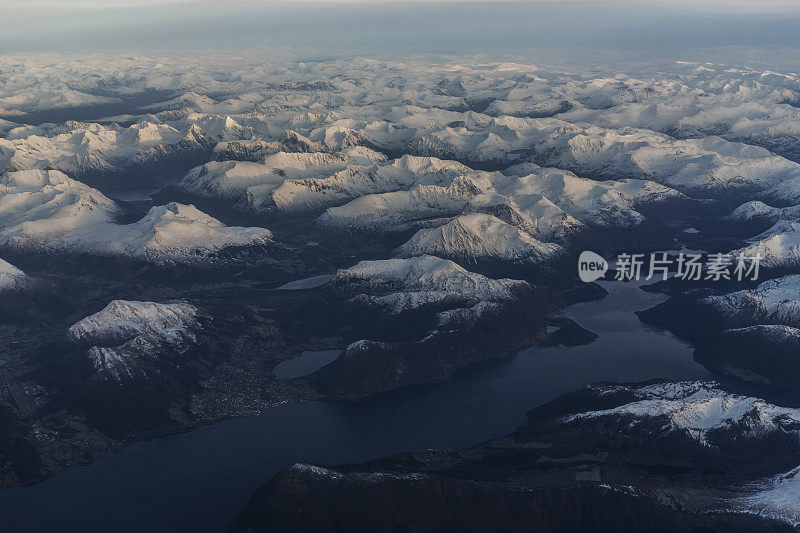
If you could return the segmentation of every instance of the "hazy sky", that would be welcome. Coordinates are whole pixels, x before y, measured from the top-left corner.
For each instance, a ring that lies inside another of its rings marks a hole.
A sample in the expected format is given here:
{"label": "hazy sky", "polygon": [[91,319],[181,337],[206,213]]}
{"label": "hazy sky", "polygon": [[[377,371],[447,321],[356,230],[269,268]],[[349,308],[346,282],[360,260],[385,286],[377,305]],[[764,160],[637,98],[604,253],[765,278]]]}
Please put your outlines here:
{"label": "hazy sky", "polygon": [[[231,5],[238,4],[264,5],[287,4],[297,4],[297,1],[287,0],[280,1],[272,0],[5,0],[4,4],[14,7],[40,7],[47,6],[97,9],[102,8],[136,7],[150,5],[181,4]],[[534,4],[554,3],[567,4],[595,4],[662,5],[676,5],[680,4],[695,5],[702,4],[708,6],[743,6],[759,10],[765,7],[792,7],[798,5],[795,0],[671,0],[511,0],[510,0],[470,0],[474,3],[511,3]],[[391,4],[399,4],[398,0],[305,0],[306,4],[352,4],[356,3]],[[402,3],[430,3],[430,0],[406,0]],[[439,0],[444,2],[457,3],[462,3],[466,0]]]}
{"label": "hazy sky", "polygon": [[219,50],[260,47],[285,47],[327,55],[357,54],[394,55],[437,53],[539,54],[556,59],[560,56],[592,62],[593,58],[619,57],[634,59],[714,59],[726,50],[738,50],[738,60],[767,59],[764,50],[774,50],[770,57],[782,56],[790,68],[795,56],[785,51],[800,49],[800,1],[773,0],[759,1],[727,0],[617,1],[593,0],[571,1],[450,1],[328,0],[293,2],[202,0],[1,0],[3,30],[0,34],[0,54],[21,54],[37,52],[135,52],[214,49]]}

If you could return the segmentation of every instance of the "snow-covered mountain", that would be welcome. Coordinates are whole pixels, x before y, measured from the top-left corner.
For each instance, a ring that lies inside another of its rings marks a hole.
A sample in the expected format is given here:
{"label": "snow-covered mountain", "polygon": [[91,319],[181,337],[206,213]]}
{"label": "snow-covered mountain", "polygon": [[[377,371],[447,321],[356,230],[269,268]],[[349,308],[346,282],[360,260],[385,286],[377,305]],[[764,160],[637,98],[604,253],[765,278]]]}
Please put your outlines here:
{"label": "snow-covered mountain", "polygon": [[[764,148],[728,141],[718,137],[707,137],[700,139],[677,139],[648,130],[628,128],[613,130],[593,125],[567,122],[556,118],[536,119],[499,117],[489,119],[486,123],[469,127],[416,130],[410,135],[421,135],[404,148],[410,153],[464,161],[473,165],[510,165],[527,161],[568,170],[584,177],[650,179],[688,194],[702,194],[756,190],[770,196],[782,195],[788,201],[793,194],[791,189],[773,188],[785,181],[796,181],[800,175],[800,165],[773,154]],[[373,139],[374,144],[381,145],[381,140]]]}
{"label": "snow-covered mountain", "polygon": [[[623,385],[595,384],[579,388],[528,412],[528,420],[511,434],[461,450],[453,449],[406,453],[344,466],[298,464],[276,476],[260,489],[234,524],[240,530],[289,525],[297,529],[308,523],[308,514],[295,511],[314,505],[314,523],[323,528],[344,524],[353,530],[364,524],[455,524],[453,517],[469,517],[455,529],[492,529],[500,520],[509,530],[538,529],[583,529],[588,509],[595,529],[616,529],[619,523],[620,510],[644,530],[789,531],[798,523],[797,453],[800,448],[800,410],[774,406],[760,399],[729,393],[716,383],[689,381]],[[444,512],[433,519],[426,513],[414,518],[420,493]],[[592,410],[597,405],[614,406],[603,410]],[[366,499],[372,504],[363,512]]]}
{"label": "snow-covered mountain", "polygon": [[232,199],[241,197],[249,187],[266,185],[272,182],[276,187],[286,179],[273,169],[260,163],[245,161],[229,161],[207,163],[191,170],[183,179],[179,185],[181,189],[196,195]]}
{"label": "snow-covered mountain", "polygon": [[[236,52],[182,57],[0,57],[0,129],[0,254],[19,262],[38,282],[37,291],[3,294],[1,316],[34,320],[20,328],[3,325],[0,347],[11,342],[20,353],[5,370],[19,412],[21,453],[0,441],[0,487],[23,481],[17,472],[32,464],[46,465],[30,479],[53,473],[45,469],[118,446],[130,435],[168,431],[308,395],[318,398],[363,398],[378,391],[449,378],[456,369],[538,343],[587,342],[592,336],[556,313],[571,302],[598,295],[596,286],[576,282],[573,269],[536,268],[564,263],[580,250],[716,249],[749,227],[775,226],[754,237],[742,251],[778,268],[800,265],[800,76],[704,62],[637,68],[636,73],[597,68],[559,67],[461,57],[380,60],[369,58],[287,60],[283,53]],[[799,443],[797,412],[726,392],[712,383],[598,386],[559,405],[582,405],[558,419],[573,429],[556,443],[560,458],[636,443],[650,457],[666,455],[664,480],[680,477],[695,489],[716,472],[760,462]],[[790,275],[744,290],[697,300],[736,281],[684,292],[676,283],[672,299],[646,311],[683,330],[697,347],[695,358],[712,371],[768,386],[797,387],[800,338],[800,278]],[[123,283],[127,292],[199,298],[210,324],[188,303],[118,302],[70,327],[71,344],[55,363],[40,343],[16,342],[37,328],[45,342],[58,337],[74,311],[116,298]],[[312,346],[341,346],[358,337],[335,363],[297,383],[276,384],[267,368]],[[621,486],[642,463],[620,455],[579,474],[605,476],[616,461]],[[0,261],[0,289],[28,282],[20,270]],[[112,393],[96,377],[113,380],[146,379]],[[565,480],[575,481],[574,465],[561,463]],[[336,313],[330,324],[320,321],[326,304]],[[762,444],[779,440],[787,446],[761,451]],[[201,321],[213,342],[199,343]],[[697,461],[686,476],[681,468],[686,457]],[[510,277],[536,279],[536,290]],[[99,374],[88,376],[84,351]],[[262,223],[287,243],[279,247]],[[213,216],[240,220],[229,227]],[[557,431],[545,424],[527,430]]]}
{"label": "snow-covered mountain", "polygon": [[[332,154],[321,152],[305,152],[295,153],[279,152],[265,156],[262,162],[236,161],[211,162],[191,170],[178,186],[188,192],[196,195],[237,201],[241,207],[262,210],[272,205],[284,207],[278,204],[271,194],[288,180],[298,181],[302,184],[309,183],[304,180],[317,180],[328,177],[346,169],[355,170],[385,160],[385,156],[375,153],[364,154],[352,149],[352,158],[349,153]],[[290,209],[298,207],[284,206]]]}
{"label": "snow-covered mountain", "polygon": [[70,327],[67,334],[71,341],[91,345],[87,353],[101,377],[121,381],[141,374],[146,377],[148,367],[140,365],[142,359],[157,359],[168,354],[180,353],[188,343],[195,342],[195,332],[199,329],[198,312],[194,306],[184,302],[166,303],[114,300],[100,311],[79,321]]}
{"label": "snow-covered mountain", "polygon": [[192,205],[186,205],[172,202],[166,205],[153,207],[140,221],[126,225],[119,225],[103,228],[93,228],[79,237],[81,243],[89,252],[110,255],[125,255],[156,262],[174,261],[183,262],[192,262],[201,261],[226,248],[269,244],[273,235],[268,229],[250,227],[226,226],[216,219],[202,212]]}
{"label": "snow-covered mountain", "polygon": [[[498,302],[481,301],[470,307],[460,307],[439,312],[436,317],[437,321],[437,326],[441,328],[452,328],[471,327],[478,323],[480,319],[489,314],[495,314],[501,312],[501,306]],[[438,333],[438,330],[434,330],[427,336],[430,338]]]}
{"label": "snow-covered mountain", "polygon": [[404,230],[413,223],[420,220],[453,216],[472,209],[472,203],[482,203],[478,198],[486,193],[473,179],[461,175],[445,186],[433,185],[417,185],[410,189],[362,196],[342,206],[329,208],[316,220],[323,225],[343,229],[353,229],[388,232]]}
{"label": "snow-covered mountain", "polygon": [[272,189],[262,188],[262,194],[267,194],[289,178],[306,178],[331,175],[347,167],[348,157],[323,153],[292,153],[280,152],[265,157],[262,163],[228,161],[224,162],[212,162],[194,169],[187,174],[181,185],[183,189],[196,194],[227,198],[237,197],[246,194],[251,187],[272,185]]}
{"label": "snow-covered mountain", "polygon": [[742,494],[732,502],[732,507],[741,511],[750,513],[787,522],[796,528],[800,526],[800,466],[789,471],[747,484],[741,490]]}
{"label": "snow-covered mountain", "polygon": [[747,240],[747,245],[730,253],[734,256],[744,255],[750,258],[760,254],[762,266],[775,268],[789,266],[796,266],[800,261],[800,222],[791,220],[780,220],[764,232],[752,238]]}
{"label": "snow-covered mountain", "polygon": [[331,206],[337,206],[362,196],[404,190],[420,185],[446,185],[459,175],[477,172],[456,162],[439,160],[435,158],[420,158],[409,156],[404,156],[397,159],[364,168],[353,164],[325,179],[320,177],[285,181],[282,185],[270,193],[268,199],[262,196],[260,200],[250,201],[265,208],[273,207],[277,209],[292,212],[315,210]]}
{"label": "snow-covered mountain", "polygon": [[[122,115],[129,125],[72,123],[68,127],[24,126],[5,134],[0,167],[26,168],[113,168],[198,146],[246,159],[259,144],[281,143],[285,151],[339,152],[350,145],[457,160],[472,165],[509,165],[529,161],[570,170],[583,177],[650,179],[686,191],[749,189],[776,195],[796,193],[797,166],[799,123],[797,75],[748,68],[679,62],[657,73],[599,75],[594,71],[544,71],[528,64],[508,63],[492,66],[464,60],[457,65],[383,62],[356,58],[314,64],[263,63],[263,58],[227,58],[212,69],[199,58],[166,59],[137,57],[136,75],[119,75],[132,66],[130,57],[104,63],[94,60],[45,62],[38,70],[3,60],[6,77],[0,84],[0,108],[5,116],[78,105],[119,102],[130,95],[152,90],[170,94],[162,101],[139,107],[138,114]],[[471,102],[487,101],[484,113],[471,110]]]}
{"label": "snow-covered mountain", "polygon": [[503,192],[512,197],[534,194],[540,194],[549,199],[572,216],[585,223],[603,227],[628,227],[637,225],[644,220],[644,216],[636,210],[638,207],[655,205],[674,200],[684,200],[688,197],[677,191],[649,180],[630,179],[597,181],[585,178],[580,178],[571,172],[553,168],[543,168],[530,163],[524,163],[506,169],[503,173],[519,177],[503,188]]}
{"label": "snow-covered mountain", "polygon": [[718,296],[709,296],[700,301],[711,305],[723,316],[728,320],[752,324],[779,324],[800,327],[800,275],[790,275],[765,281],[755,288],[739,291]]}
{"label": "snow-covered mountain", "polygon": [[0,258],[0,291],[15,290],[23,288],[30,283],[30,278],[21,270]]}
{"label": "snow-covered mountain", "polygon": [[635,209],[642,205],[654,205],[672,200],[686,200],[684,195],[670,188],[646,180],[616,180],[601,182],[575,176],[571,172],[525,164],[509,168],[506,174],[469,171],[441,180],[421,182],[393,183],[399,189],[386,192],[365,194],[343,205],[328,208],[318,221],[324,225],[339,228],[387,231],[403,230],[417,222],[440,218],[446,219],[464,213],[482,212],[496,215],[540,240],[565,240],[579,231],[586,224],[603,227],[631,227],[643,222],[644,216]]}
{"label": "snow-covered mountain", "polygon": [[363,261],[350,268],[339,270],[331,281],[334,286],[357,293],[353,300],[384,308],[388,313],[395,314],[429,305],[450,305],[454,308],[485,302],[501,302],[514,299],[516,292],[528,287],[527,282],[510,279],[493,279],[468,271],[454,262],[429,255],[424,255],[405,259],[394,259],[374,261]]}
{"label": "snow-covered mountain", "polygon": [[563,251],[562,247],[556,244],[539,241],[521,229],[490,215],[479,213],[457,216],[440,227],[419,230],[412,238],[398,249],[397,253],[402,256],[433,255],[469,261],[494,260],[540,263],[551,261]]}
{"label": "snow-covered mountain", "polygon": [[751,201],[743,204],[735,209],[730,215],[730,219],[746,221],[753,220],[766,220],[774,222],[780,220],[800,220],[800,205],[781,208],[771,206],[761,201]]}
{"label": "snow-covered mountain", "polygon": [[186,302],[164,303],[118,300],[114,300],[101,310],[94,314],[81,320],[69,328],[68,334],[71,339],[78,341],[101,342],[111,342],[142,335],[152,338],[172,342],[182,339],[188,325],[194,324],[197,313],[197,309]]}
{"label": "snow-covered mountain", "polygon": [[77,181],[56,170],[30,170],[6,173],[0,176],[0,244],[7,244],[24,246],[30,244],[43,247],[58,246],[58,240],[65,239],[84,228],[96,225],[108,225],[119,212],[118,206],[100,192]]}
{"label": "snow-covered mountain", "polygon": [[[623,394],[631,396],[631,400],[619,406],[603,410],[582,412],[565,418],[565,423],[591,419],[617,419],[626,421],[632,429],[641,424],[648,424],[648,431],[655,427],[661,435],[673,432],[682,434],[705,446],[714,446],[719,442],[740,436],[754,438],[771,432],[780,433],[792,432],[800,436],[800,410],[775,406],[761,399],[733,394],[722,389],[715,382],[667,382],[648,385],[603,385],[589,386],[609,394]],[[651,425],[664,420],[664,424]]]}
{"label": "snow-covered mountain", "polygon": [[572,105],[559,117],[572,121],[586,121],[612,128],[631,126],[665,132],[680,138],[697,137],[712,134],[765,147],[785,157],[796,160],[798,155],[797,133],[800,129],[800,114],[792,103],[797,99],[797,76],[748,68],[686,62],[676,64],[679,77],[647,76],[629,76],[578,80],[566,84],[563,96]]}
{"label": "snow-covered mountain", "polygon": [[153,207],[140,221],[124,225],[113,222],[120,211],[117,204],[96,190],[68,177],[59,171],[32,170],[6,173],[0,179],[0,245],[44,250],[107,255],[123,255],[157,262],[170,261],[196,261],[230,246],[262,245],[269,242],[272,235],[267,229],[258,228],[228,227],[192,206],[175,203]]}
{"label": "snow-covered mountain", "polygon": [[0,170],[57,169],[72,175],[103,172],[114,173],[136,165],[156,163],[169,158],[175,158],[209,150],[215,144],[199,126],[191,125],[183,129],[159,122],[141,121],[125,128],[116,124],[81,123],[72,121],[62,125],[47,124],[40,126],[14,128],[0,140]]}
{"label": "snow-covered mountain", "polygon": [[692,291],[676,295],[665,302],[637,314],[646,322],[666,327],[695,343],[694,359],[713,372],[750,383],[792,389],[797,387],[800,370],[796,355],[800,349],[800,276],[795,274],[767,280],[752,288],[720,294],[709,294],[706,290]]}

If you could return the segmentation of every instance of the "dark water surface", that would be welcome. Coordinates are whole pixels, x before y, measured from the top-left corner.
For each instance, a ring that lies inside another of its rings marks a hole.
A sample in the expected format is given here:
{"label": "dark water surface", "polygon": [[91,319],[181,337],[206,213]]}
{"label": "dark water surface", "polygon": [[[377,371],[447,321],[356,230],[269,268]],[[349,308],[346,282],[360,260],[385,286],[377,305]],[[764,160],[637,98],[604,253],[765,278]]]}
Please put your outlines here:
{"label": "dark water surface", "polygon": [[318,351],[305,351],[298,357],[284,361],[275,366],[272,371],[275,376],[279,379],[292,379],[312,374],[321,368],[337,359],[343,350],[320,350]]}
{"label": "dark water surface", "polygon": [[356,462],[397,452],[447,447],[463,447],[506,434],[524,421],[526,411],[574,388],[593,381],[635,381],[656,378],[702,379],[711,375],[692,359],[692,347],[667,332],[643,325],[632,312],[653,306],[665,299],[664,295],[642,292],[635,284],[603,283],[611,294],[602,300],[572,305],[567,314],[601,336],[588,346],[527,349],[512,359],[479,365],[458,373],[451,383],[407,389],[354,404],[308,402],[267,409],[260,415],[228,420],[187,433],[135,444],[118,453],[110,454],[89,466],[69,469],[38,485],[0,491],[0,518],[2,531],[224,531],[228,523],[247,503],[253,490],[281,469],[299,461],[330,463]]}

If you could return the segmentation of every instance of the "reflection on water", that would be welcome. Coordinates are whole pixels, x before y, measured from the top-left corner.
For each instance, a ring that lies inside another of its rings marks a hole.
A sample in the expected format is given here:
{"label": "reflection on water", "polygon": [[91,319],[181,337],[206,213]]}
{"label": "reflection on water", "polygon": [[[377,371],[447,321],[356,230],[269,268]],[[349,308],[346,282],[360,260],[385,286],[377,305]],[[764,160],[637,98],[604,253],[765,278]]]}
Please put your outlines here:
{"label": "reflection on water", "polygon": [[73,468],[35,486],[0,492],[0,511],[5,527],[14,531],[37,531],[101,529],[116,531],[224,531],[228,522],[246,505],[252,491],[279,470],[299,461],[330,463],[352,462],[408,450],[467,446],[510,432],[524,420],[525,411],[583,384],[595,381],[634,381],[655,378],[704,379],[711,375],[692,359],[692,347],[666,332],[640,323],[633,312],[658,304],[666,296],[642,292],[635,283],[603,282],[610,295],[601,300],[573,305],[567,311],[570,317],[601,336],[592,344],[576,347],[530,348],[511,359],[481,364],[461,372],[449,383],[411,388],[353,404],[308,402],[267,409],[260,415],[229,420],[188,433],[138,443],[85,467]]}

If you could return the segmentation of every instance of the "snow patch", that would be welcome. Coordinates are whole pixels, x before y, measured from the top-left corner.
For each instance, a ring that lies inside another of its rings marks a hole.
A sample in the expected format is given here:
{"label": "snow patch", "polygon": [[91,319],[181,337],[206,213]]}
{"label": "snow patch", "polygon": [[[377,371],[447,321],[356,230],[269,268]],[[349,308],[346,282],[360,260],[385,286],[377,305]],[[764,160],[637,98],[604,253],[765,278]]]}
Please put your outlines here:
{"label": "snow patch", "polygon": [[610,393],[625,391],[633,393],[638,400],[611,409],[579,413],[565,418],[563,422],[608,417],[632,417],[632,427],[641,422],[664,417],[669,421],[665,431],[679,431],[704,445],[714,445],[709,434],[714,430],[737,430],[746,435],[761,435],[774,431],[796,431],[800,437],[800,410],[775,406],[760,399],[732,394],[720,389],[715,382],[668,382],[642,386],[610,386],[605,389]]}
{"label": "snow patch", "polygon": [[70,327],[67,333],[68,338],[74,342],[94,344],[87,352],[94,366],[102,377],[110,377],[118,381],[135,376],[139,367],[136,361],[148,358],[157,358],[165,352],[173,353],[182,351],[190,343],[195,341],[194,332],[200,328],[197,308],[185,302],[163,303],[136,301],[114,300],[100,311],[79,321]]}
{"label": "snow patch", "polygon": [[367,291],[357,295],[353,300],[381,307],[390,313],[395,314],[432,304],[460,303],[501,302],[515,298],[515,292],[528,287],[527,282],[510,279],[493,279],[468,271],[450,260],[424,255],[407,259],[394,259],[374,261],[363,261],[352,267],[338,271],[331,282],[335,285],[350,290]]}

